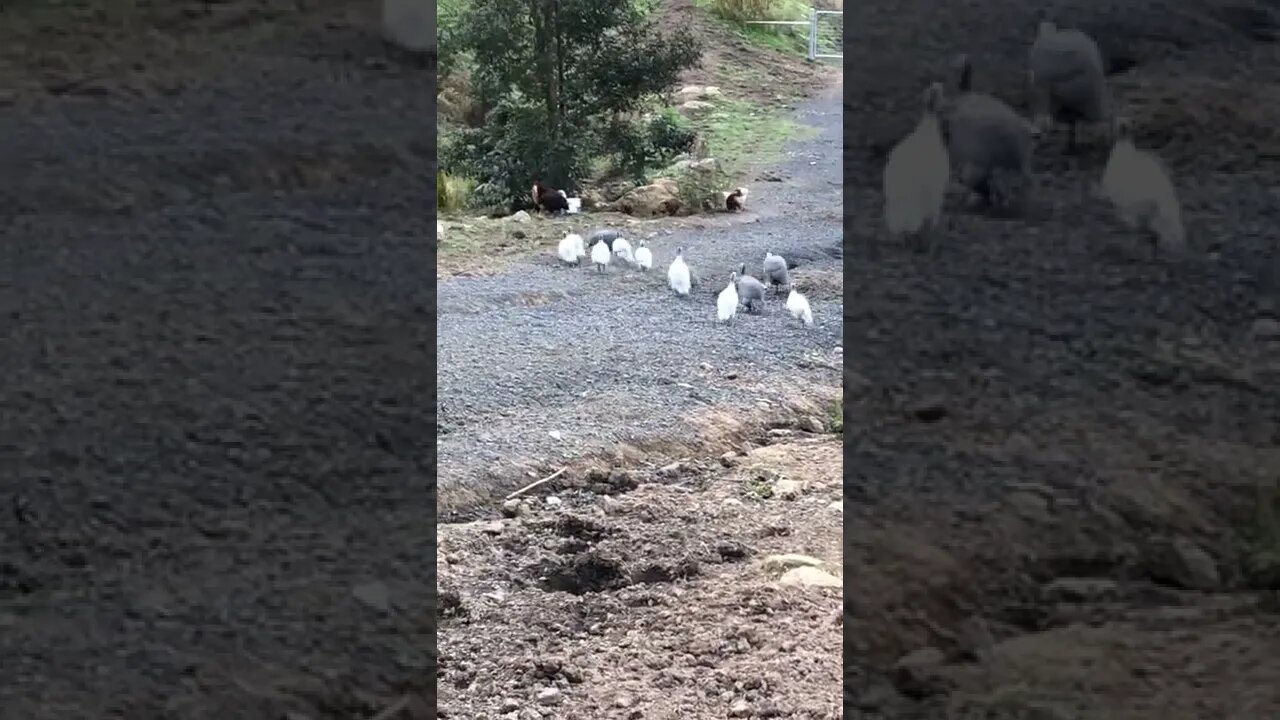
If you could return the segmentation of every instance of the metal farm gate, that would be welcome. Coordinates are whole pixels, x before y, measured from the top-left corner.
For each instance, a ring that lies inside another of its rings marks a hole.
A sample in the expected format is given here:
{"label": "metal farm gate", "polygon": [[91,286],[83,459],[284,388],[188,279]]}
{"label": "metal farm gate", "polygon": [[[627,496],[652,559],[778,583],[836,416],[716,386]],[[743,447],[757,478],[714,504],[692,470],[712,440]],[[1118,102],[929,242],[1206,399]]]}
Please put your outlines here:
{"label": "metal farm gate", "polygon": [[807,57],[811,62],[820,59],[843,59],[843,11],[837,11],[810,9],[809,19],[797,21],[747,21],[752,25],[805,27],[807,36]]}

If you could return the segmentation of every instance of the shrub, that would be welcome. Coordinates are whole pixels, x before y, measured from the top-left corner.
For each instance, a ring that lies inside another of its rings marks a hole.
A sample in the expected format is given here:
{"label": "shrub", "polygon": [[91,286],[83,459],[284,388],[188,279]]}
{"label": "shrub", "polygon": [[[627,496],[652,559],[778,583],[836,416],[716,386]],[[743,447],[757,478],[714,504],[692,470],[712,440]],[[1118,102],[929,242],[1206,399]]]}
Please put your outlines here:
{"label": "shrub", "polygon": [[697,138],[697,131],[687,119],[672,108],[665,108],[651,119],[646,130],[648,141],[657,156],[654,160],[661,162],[691,150]]}
{"label": "shrub", "polygon": [[456,176],[444,171],[438,171],[437,176],[437,212],[455,211],[471,206],[473,193],[477,184],[474,179],[464,176]]}
{"label": "shrub", "polygon": [[754,20],[768,21],[773,20],[801,20],[808,16],[809,5],[801,0],[709,0],[709,7],[712,13],[724,19],[738,23]]}

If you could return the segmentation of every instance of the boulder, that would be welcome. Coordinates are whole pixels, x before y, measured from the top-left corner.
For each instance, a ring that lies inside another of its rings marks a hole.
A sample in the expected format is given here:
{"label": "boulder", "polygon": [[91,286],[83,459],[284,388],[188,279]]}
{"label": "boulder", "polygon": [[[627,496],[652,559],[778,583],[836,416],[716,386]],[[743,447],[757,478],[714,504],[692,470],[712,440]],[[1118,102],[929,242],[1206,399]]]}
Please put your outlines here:
{"label": "boulder", "polygon": [[675,215],[683,209],[683,204],[678,195],[679,189],[673,179],[661,178],[651,184],[634,188],[615,201],[614,206],[619,212],[642,217],[654,217]]}

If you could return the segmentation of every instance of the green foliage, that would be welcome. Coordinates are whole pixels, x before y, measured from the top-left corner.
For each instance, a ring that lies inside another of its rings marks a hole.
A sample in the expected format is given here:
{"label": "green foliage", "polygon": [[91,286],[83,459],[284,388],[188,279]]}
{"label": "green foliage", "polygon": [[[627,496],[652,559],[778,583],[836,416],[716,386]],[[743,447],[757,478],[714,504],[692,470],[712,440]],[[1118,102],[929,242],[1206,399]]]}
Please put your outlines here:
{"label": "green foliage", "polygon": [[738,23],[746,21],[798,21],[807,18],[810,6],[803,0],[707,0],[706,4],[715,15],[723,19]]}
{"label": "green foliage", "polygon": [[664,160],[679,154],[687,152],[693,147],[698,135],[696,128],[683,116],[673,108],[664,108],[650,120],[645,133],[658,154],[657,160]]}
{"label": "green foliage", "polygon": [[697,131],[686,119],[673,109],[665,108],[643,123],[618,118],[614,118],[607,127],[604,136],[604,145],[612,151],[618,169],[634,181],[643,181],[649,168],[663,165],[678,155],[688,151],[693,145],[697,137]]}
{"label": "green foliage", "polygon": [[482,107],[492,108],[482,127],[462,131],[449,143],[453,150],[441,153],[440,166],[450,171],[483,179],[476,193],[490,198],[505,195],[506,204],[528,203],[528,188],[536,179],[570,191],[593,155],[614,154],[633,167],[656,152],[650,133],[641,131],[638,137],[624,137],[625,119],[675,83],[680,72],[696,63],[702,53],[694,37],[682,29],[664,37],[646,17],[645,5],[631,0],[470,0],[457,20],[453,43],[471,58],[471,85]]}
{"label": "green foliage", "polygon": [[456,211],[471,206],[472,195],[477,185],[476,181],[469,177],[456,176],[441,170],[437,175],[437,202],[438,212]]}

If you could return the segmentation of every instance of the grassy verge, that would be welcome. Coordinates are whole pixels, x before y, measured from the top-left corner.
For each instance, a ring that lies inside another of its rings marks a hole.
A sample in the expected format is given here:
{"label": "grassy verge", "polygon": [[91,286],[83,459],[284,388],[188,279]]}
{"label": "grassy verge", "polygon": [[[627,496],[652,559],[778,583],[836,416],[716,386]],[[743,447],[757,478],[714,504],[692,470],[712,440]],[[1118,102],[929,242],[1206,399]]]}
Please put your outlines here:
{"label": "grassy verge", "polygon": [[753,164],[773,162],[779,159],[786,144],[793,141],[809,139],[816,136],[817,129],[796,122],[786,109],[759,105],[745,101],[726,98],[716,102],[715,107],[693,122],[705,136],[708,155],[719,159],[726,171],[732,174],[740,174]]}

